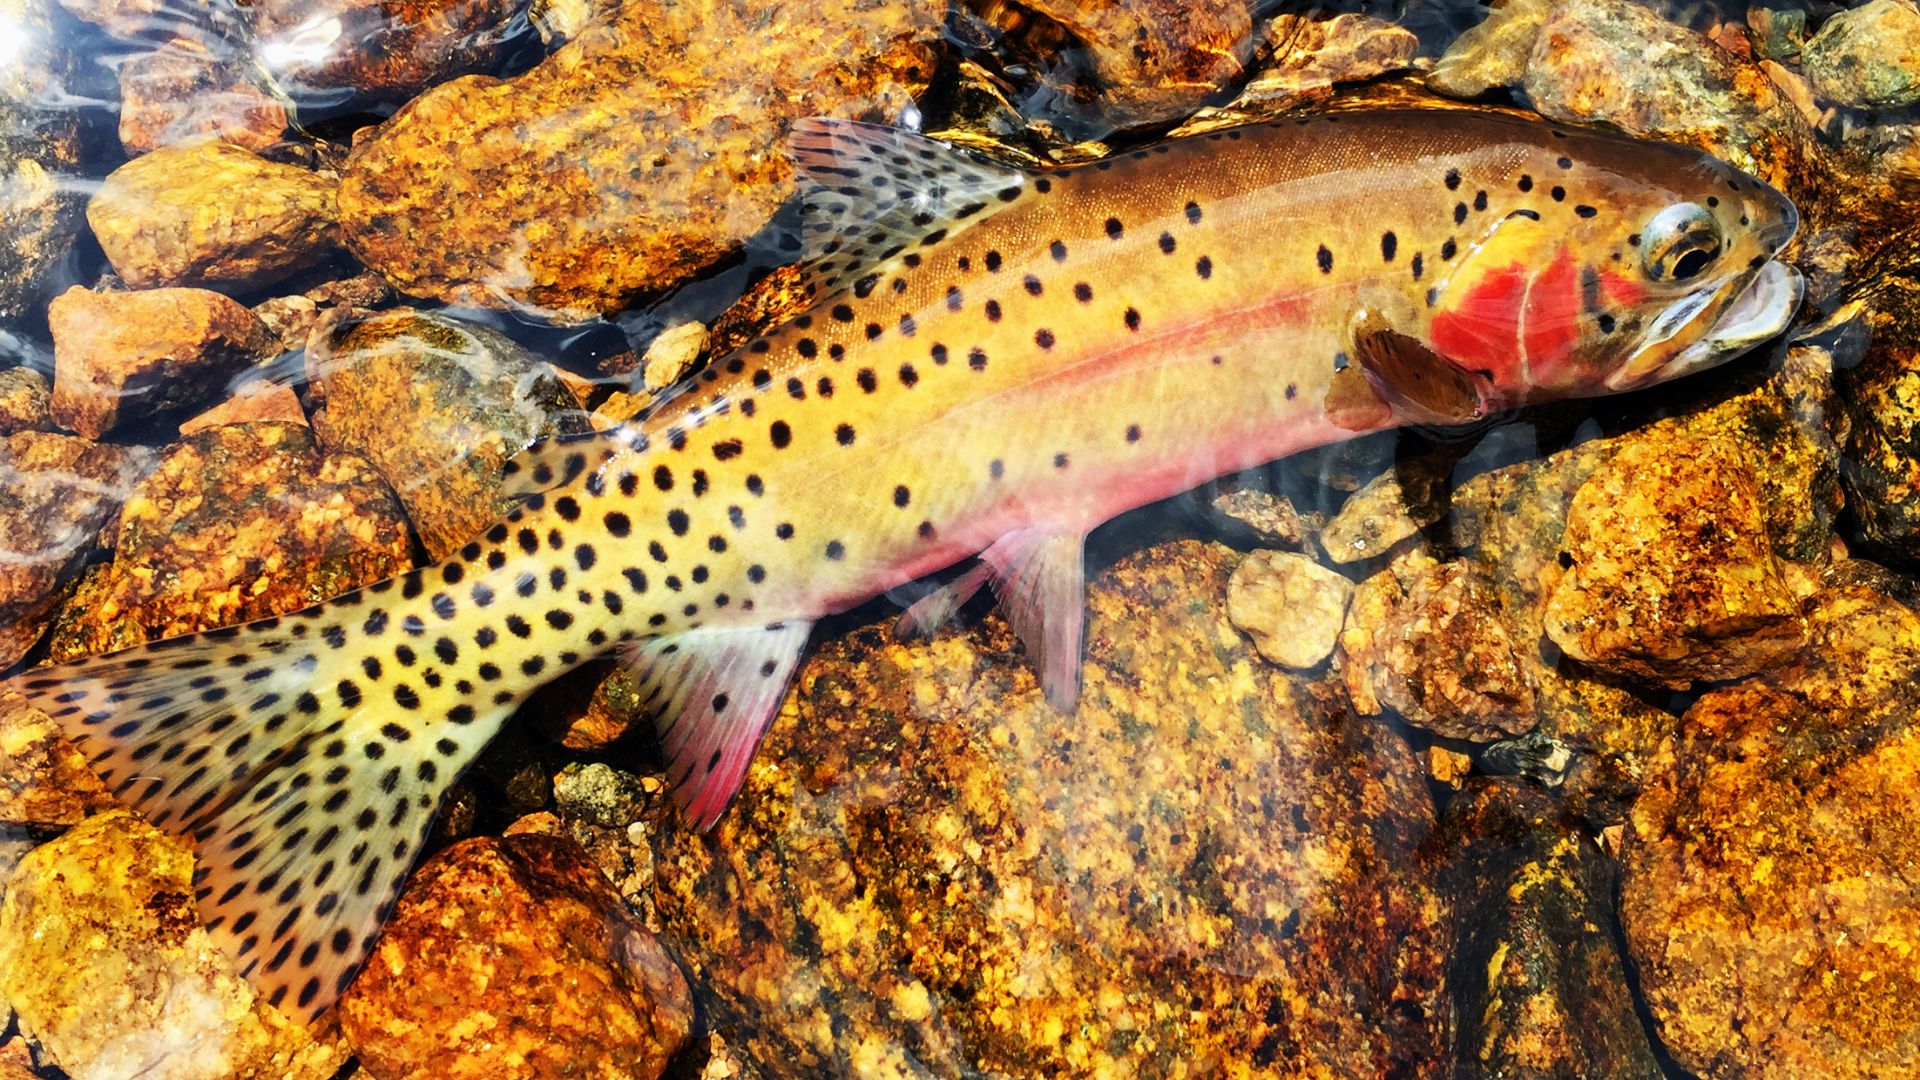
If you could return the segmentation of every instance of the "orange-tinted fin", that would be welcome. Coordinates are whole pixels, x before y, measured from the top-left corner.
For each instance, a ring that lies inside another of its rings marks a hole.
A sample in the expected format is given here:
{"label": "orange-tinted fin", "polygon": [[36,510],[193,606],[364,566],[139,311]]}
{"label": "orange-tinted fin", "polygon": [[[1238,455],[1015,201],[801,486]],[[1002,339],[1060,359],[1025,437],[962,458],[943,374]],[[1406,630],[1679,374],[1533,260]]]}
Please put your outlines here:
{"label": "orange-tinted fin", "polygon": [[358,627],[373,608],[360,593],[328,605],[239,627],[179,637],[103,657],[27,671],[12,683],[57,720],[114,794],[160,827],[196,840],[196,901],[210,933],[272,1005],[311,1020],[331,1004],[364,960],[423,840],[447,785],[498,726],[499,709],[478,714],[466,725],[438,724],[432,737],[400,722],[411,718],[361,673],[361,654],[335,646],[349,619]]}
{"label": "orange-tinted fin", "polygon": [[1463,369],[1414,338],[1382,325],[1361,325],[1352,334],[1354,358],[1374,389],[1403,420],[1422,425],[1447,425],[1467,423],[1481,419],[1496,409],[1488,380]]}
{"label": "orange-tinted fin", "polygon": [[993,584],[1006,617],[1027,650],[1048,702],[1067,713],[1074,710],[1079,695],[1084,615],[1083,534],[1035,526],[1011,531],[979,554],[979,562],[957,578],[917,599],[902,616],[895,633],[902,639],[929,635],[963,606],[987,581]]}
{"label": "orange-tinted fin", "polygon": [[811,622],[788,622],[743,629],[703,629],[636,642],[624,648],[623,659],[639,676],[638,696],[653,712],[668,765],[668,778],[677,801],[698,829],[708,829],[718,820],[744,779],[749,762],[782,701],[811,628]]}
{"label": "orange-tinted fin", "polygon": [[864,296],[862,278],[892,259],[952,237],[1015,202],[1031,188],[1031,178],[1017,170],[982,162],[917,133],[885,126],[817,117],[797,121],[791,132],[791,151],[803,178],[800,251],[809,283],[822,295],[848,285]]}

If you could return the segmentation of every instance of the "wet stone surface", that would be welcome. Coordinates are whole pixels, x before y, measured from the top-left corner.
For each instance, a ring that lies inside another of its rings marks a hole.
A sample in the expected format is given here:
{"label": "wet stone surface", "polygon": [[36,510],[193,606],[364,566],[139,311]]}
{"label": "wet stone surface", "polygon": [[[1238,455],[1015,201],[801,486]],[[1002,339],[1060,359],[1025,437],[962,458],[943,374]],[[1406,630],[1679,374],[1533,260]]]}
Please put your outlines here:
{"label": "wet stone surface", "polygon": [[[347,242],[357,257],[410,295],[488,307],[527,306],[564,321],[613,310],[637,293],[671,286],[735,251],[790,193],[791,164],[775,145],[789,122],[810,114],[849,115],[902,108],[931,72],[941,4],[832,0],[826,4],[754,10],[715,5],[623,5],[606,25],[591,27],[527,74],[508,80],[468,76],[421,94],[356,146],[339,196]],[[757,47],[739,51],[735,42],[751,39]]]}
{"label": "wet stone surface", "polygon": [[1444,862],[1442,877],[1464,927],[1453,958],[1458,1075],[1471,1077],[1608,1078],[1615,1080],[1658,1080],[1664,1075],[1636,1012],[1624,961],[1618,949],[1612,909],[1614,865],[1550,793],[1525,779],[1477,777],[1448,806],[1433,848]]}
{"label": "wet stone surface", "polygon": [[0,996],[10,1002],[48,1063],[75,1077],[136,1076],[181,1080],[247,1077],[325,1080],[344,1064],[348,1054],[336,1035],[314,1034],[261,1002],[200,926],[191,888],[192,855],[180,843],[122,811],[91,818],[25,856],[11,874],[0,910]]}
{"label": "wet stone surface", "polygon": [[9,39],[18,50],[0,70],[0,319],[16,319],[39,307],[70,256],[81,226],[84,198],[70,181],[79,170],[81,147],[77,119],[73,111],[43,107],[61,97],[76,72],[73,58],[54,46],[55,10],[50,0],[0,0],[0,17],[9,25]]}
{"label": "wet stone surface", "polygon": [[767,1075],[810,1076],[821,1070],[1165,1075],[1209,1061],[1279,1074],[1446,1076],[1444,965],[1451,923],[1447,904],[1417,864],[1434,816],[1418,761],[1390,730],[1353,717],[1328,683],[1294,681],[1256,656],[1225,620],[1221,602],[1237,556],[1220,546],[1181,541],[1131,555],[1093,581],[1081,708],[1071,719],[1049,709],[997,621],[913,647],[892,644],[890,628],[865,628],[823,646],[805,668],[732,811],[710,836],[664,828],[656,838],[656,898],[666,937],[710,995],[712,1022]]}
{"label": "wet stone surface", "polygon": [[177,442],[129,493],[113,541],[113,561],[92,569],[58,615],[50,645],[52,660],[103,652],[195,630],[225,626],[296,610],[406,570],[411,564],[406,525],[392,493],[365,461],[348,455],[323,455],[305,427],[271,421],[215,427]]}
{"label": "wet stone surface", "polygon": [[254,313],[224,295],[204,289],[166,288],[125,292],[96,292],[75,286],[54,300],[48,312],[55,343],[55,374],[51,403],[52,419],[62,427],[94,439],[125,422],[142,420],[172,408],[214,400],[237,372],[277,352],[277,341]]}
{"label": "wet stone surface", "polygon": [[685,978],[649,932],[629,915],[613,888],[576,842],[561,837],[525,834],[463,841],[429,860],[417,871],[367,966],[341,999],[341,1025],[363,1067],[375,1077],[495,1078],[501,1076],[655,1078],[689,1034],[694,1016]]}
{"label": "wet stone surface", "polygon": [[403,100],[446,78],[487,67],[505,47],[516,5],[504,0],[331,0],[319,3],[286,0],[260,0],[247,6],[247,13],[259,43],[254,53],[277,83],[309,106],[338,108],[348,99],[361,106]]}
{"label": "wet stone surface", "polygon": [[22,367],[0,370],[0,436],[10,435],[29,430],[45,430],[51,426],[50,407],[51,384],[47,377],[32,369]]}
{"label": "wet stone surface", "polygon": [[0,664],[13,665],[36,643],[71,590],[102,529],[112,520],[132,484],[151,463],[148,453],[93,443],[69,435],[25,431],[0,440],[0,602]]}
{"label": "wet stone surface", "polygon": [[1868,1077],[1902,1074],[1920,1054],[1920,983],[1910,958],[1920,936],[1920,894],[1912,880],[1910,839],[1920,822],[1920,733],[1914,726],[1916,675],[1920,675],[1920,616],[1858,585],[1823,592],[1807,605],[1813,641],[1795,663],[1705,695],[1685,715],[1670,764],[1654,776],[1632,810],[1623,857],[1621,916],[1645,997],[1665,1046],[1681,1064],[1703,1075]]}
{"label": "wet stone surface", "polygon": [[444,558],[506,512],[510,504],[501,494],[503,464],[538,437],[587,429],[578,401],[543,362],[507,338],[487,328],[438,314],[401,311],[379,315],[345,328],[308,357],[314,373],[313,391],[326,405],[314,423],[324,446],[368,459],[397,494],[431,559]]}
{"label": "wet stone surface", "polygon": [[121,103],[119,136],[129,155],[143,154],[164,146],[216,140],[258,152],[275,144],[289,125],[288,109],[233,44],[208,34],[172,38],[153,50],[129,58],[119,69]]}
{"label": "wet stone surface", "polygon": [[[90,769],[81,753],[62,737],[55,722],[12,691],[0,691],[0,837],[8,826],[32,826],[41,828],[73,825],[92,814],[117,805]],[[4,882],[9,869],[0,864],[0,883]]]}

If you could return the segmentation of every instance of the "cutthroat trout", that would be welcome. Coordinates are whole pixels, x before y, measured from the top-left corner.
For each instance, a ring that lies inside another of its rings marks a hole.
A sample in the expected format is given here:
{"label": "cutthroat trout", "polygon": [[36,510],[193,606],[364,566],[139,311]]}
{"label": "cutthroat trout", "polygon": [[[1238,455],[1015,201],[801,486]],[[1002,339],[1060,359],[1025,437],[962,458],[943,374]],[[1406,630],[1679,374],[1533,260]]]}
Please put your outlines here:
{"label": "cutthroat trout", "polygon": [[707,368],[653,414],[614,431],[535,444],[507,468],[518,508],[444,562],[289,615],[27,673],[15,685],[60,721],[116,795],[198,844],[197,897],[209,929],[276,1006],[317,1015],[345,986],[372,944],[448,785],[535,687],[592,656],[618,648],[655,707],[673,786],[693,823],[711,826],[737,789],[817,619],[976,555],[975,565],[907,611],[908,628],[930,628],[984,583],[996,587],[1054,706],[1072,709],[1079,686],[1083,536],[1101,521],[1219,475],[1391,425],[1462,423],[1529,401],[1629,390],[1709,367],[1782,330],[1799,302],[1799,275],[1775,258],[1797,228],[1791,203],[1757,179],[1693,150],[1463,111],[1335,114],[1213,134],[1041,176],[996,168],[905,131],[823,119],[797,125],[792,151],[808,184],[796,259],[806,259],[814,307]]}

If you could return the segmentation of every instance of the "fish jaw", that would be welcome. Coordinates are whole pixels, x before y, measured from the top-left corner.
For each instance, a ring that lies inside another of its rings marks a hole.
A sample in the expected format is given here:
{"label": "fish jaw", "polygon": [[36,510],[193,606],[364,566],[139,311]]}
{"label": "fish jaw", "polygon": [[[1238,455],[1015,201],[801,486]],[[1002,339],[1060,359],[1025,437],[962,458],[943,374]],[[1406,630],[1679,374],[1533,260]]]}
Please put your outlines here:
{"label": "fish jaw", "polygon": [[1611,392],[1654,385],[1723,364],[1784,331],[1798,311],[1804,294],[1804,276],[1784,261],[1774,260],[1767,262],[1701,337],[1671,355],[1662,347],[1702,313],[1711,294],[1704,294],[1698,307],[1677,309],[1682,317],[1673,319],[1671,325],[1658,326],[1633,359],[1606,383]]}

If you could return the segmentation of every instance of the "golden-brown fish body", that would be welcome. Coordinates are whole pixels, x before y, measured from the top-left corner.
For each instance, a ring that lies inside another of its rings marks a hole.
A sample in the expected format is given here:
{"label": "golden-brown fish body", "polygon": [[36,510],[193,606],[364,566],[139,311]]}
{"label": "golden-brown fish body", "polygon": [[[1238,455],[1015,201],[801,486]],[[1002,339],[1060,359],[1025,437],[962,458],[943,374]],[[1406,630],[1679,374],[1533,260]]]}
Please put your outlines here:
{"label": "golden-brown fish body", "polygon": [[335,998],[372,942],[447,786],[528,693],[559,672],[621,643],[660,713],[671,777],[697,823],[713,822],[733,792],[795,666],[812,621],[978,553],[981,562],[908,612],[924,629],[988,579],[999,588],[1052,701],[1070,708],[1079,676],[1081,537],[1102,520],[1224,473],[1392,424],[1461,422],[1526,399],[1627,389],[1715,362],[1780,329],[1791,313],[1797,279],[1773,258],[1795,227],[1792,207],[1769,187],[1697,152],[1472,113],[1343,114],[1209,135],[1039,177],[977,164],[910,134],[828,121],[801,125],[795,152],[813,182],[807,238],[820,303],[713,365],[651,416],[610,433],[537,445],[511,469],[521,506],[444,562],[294,615],[29,674],[20,688],[59,717],[116,793],[201,844],[196,889],[211,930],[277,1003],[316,1013]]}

